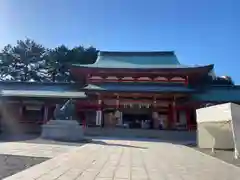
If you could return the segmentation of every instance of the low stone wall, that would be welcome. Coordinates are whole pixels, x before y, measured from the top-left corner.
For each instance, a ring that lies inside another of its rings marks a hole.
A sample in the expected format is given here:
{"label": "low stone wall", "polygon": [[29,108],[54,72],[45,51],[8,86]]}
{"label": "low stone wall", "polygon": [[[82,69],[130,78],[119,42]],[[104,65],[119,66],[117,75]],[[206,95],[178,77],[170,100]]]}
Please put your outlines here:
{"label": "low stone wall", "polygon": [[90,128],[86,128],[85,133],[86,136],[103,136],[107,137],[134,138],[156,138],[165,141],[196,141],[196,131],[174,131],[156,130],[136,129],[132,129],[112,128],[104,128],[92,127]]}
{"label": "low stone wall", "polygon": [[33,123],[23,123],[15,121],[16,122],[11,122],[11,124],[8,120],[8,123],[5,123],[1,122],[1,126],[0,129],[1,133],[17,134],[19,133],[40,134],[41,132],[41,124]]}
{"label": "low stone wall", "polygon": [[68,141],[80,141],[84,139],[83,129],[76,120],[51,120],[42,126],[42,130],[41,137],[46,139],[50,139]]}

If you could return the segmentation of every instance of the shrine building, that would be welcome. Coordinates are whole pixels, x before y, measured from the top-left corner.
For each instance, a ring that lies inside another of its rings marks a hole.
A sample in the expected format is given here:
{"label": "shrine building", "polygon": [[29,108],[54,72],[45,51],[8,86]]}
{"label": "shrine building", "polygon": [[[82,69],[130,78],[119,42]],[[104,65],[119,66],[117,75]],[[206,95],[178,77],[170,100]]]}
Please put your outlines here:
{"label": "shrine building", "polygon": [[21,124],[21,128],[27,131],[41,129],[40,125],[53,118],[53,112],[56,104],[61,104],[70,98],[75,100],[77,118],[79,122],[88,128],[95,127],[108,128],[143,129],[190,131],[196,129],[196,109],[207,105],[228,102],[240,103],[240,86],[234,85],[232,81],[227,77],[217,77],[214,73],[214,65],[193,66],[189,66],[181,64],[174,52],[169,51],[165,52],[114,52],[100,51],[97,59],[94,64],[73,64],[71,68],[71,73],[75,80],[75,83],[47,83],[25,82],[0,82],[1,94],[1,129],[8,129],[11,131],[16,123]]}

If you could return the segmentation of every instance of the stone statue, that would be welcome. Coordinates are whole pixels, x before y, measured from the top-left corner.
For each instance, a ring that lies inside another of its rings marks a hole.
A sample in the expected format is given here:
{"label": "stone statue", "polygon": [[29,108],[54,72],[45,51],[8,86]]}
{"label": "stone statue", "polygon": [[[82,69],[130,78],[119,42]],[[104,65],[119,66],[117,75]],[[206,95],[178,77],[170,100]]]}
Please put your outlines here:
{"label": "stone statue", "polygon": [[51,120],[46,123],[42,125],[41,137],[47,139],[59,140],[64,141],[74,141],[78,142],[83,140],[84,138],[84,132],[82,127],[78,122],[76,118],[77,117],[76,115],[74,103],[72,99],[70,99],[62,105],[57,105],[55,110],[54,113],[55,120]]}
{"label": "stone statue", "polygon": [[75,107],[74,103],[72,99],[69,100],[62,106],[58,104],[57,104],[55,109],[54,112],[54,116],[55,120],[73,120],[71,119],[75,118]]}

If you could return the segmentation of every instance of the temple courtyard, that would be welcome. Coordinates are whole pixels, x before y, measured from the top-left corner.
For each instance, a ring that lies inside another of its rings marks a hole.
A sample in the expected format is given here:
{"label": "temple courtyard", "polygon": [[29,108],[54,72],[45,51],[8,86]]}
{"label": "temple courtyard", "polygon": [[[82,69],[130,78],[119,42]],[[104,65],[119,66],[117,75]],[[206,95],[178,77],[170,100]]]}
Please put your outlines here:
{"label": "temple courtyard", "polygon": [[21,140],[14,140],[0,143],[0,154],[10,156],[42,158],[36,160],[36,165],[28,167],[24,170],[6,178],[6,180],[31,180],[35,179],[40,180],[117,180],[125,180],[129,179],[134,180],[190,180],[211,180],[216,179],[221,180],[232,179],[230,180],[239,179],[240,175],[240,171],[239,167],[227,163],[214,157],[205,154],[183,144],[177,144],[146,139],[127,139],[123,140],[117,139],[98,138],[93,140],[89,143],[82,144],[76,143],[64,143],[51,141],[47,141],[39,139]]}

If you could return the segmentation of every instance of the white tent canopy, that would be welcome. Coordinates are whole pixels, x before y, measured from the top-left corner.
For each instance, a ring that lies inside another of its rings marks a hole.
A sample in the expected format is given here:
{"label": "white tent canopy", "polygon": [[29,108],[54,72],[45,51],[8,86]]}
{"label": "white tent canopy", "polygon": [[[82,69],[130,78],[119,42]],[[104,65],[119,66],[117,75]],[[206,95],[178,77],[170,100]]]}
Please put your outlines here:
{"label": "white tent canopy", "polygon": [[201,148],[211,148],[216,149],[214,148],[223,149],[235,149],[235,157],[237,157],[240,149],[240,106],[236,104],[232,103],[227,103],[208,107],[202,108],[197,110],[198,138],[198,146]]}

